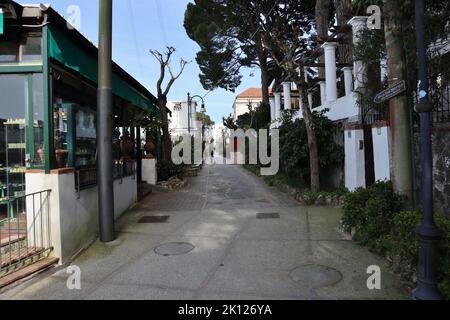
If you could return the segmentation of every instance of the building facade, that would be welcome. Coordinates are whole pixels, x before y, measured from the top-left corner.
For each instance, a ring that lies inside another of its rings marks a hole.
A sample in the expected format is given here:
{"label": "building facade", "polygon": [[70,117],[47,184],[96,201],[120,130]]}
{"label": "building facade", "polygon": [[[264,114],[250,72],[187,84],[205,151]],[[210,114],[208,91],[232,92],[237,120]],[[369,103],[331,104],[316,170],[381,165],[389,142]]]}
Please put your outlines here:
{"label": "building facade", "polygon": [[[63,263],[95,239],[98,233],[98,195],[96,170],[97,156],[96,129],[97,115],[98,49],[50,7],[42,5],[20,5],[14,2],[2,5],[5,18],[4,32],[0,37],[0,131],[0,219],[26,220],[25,234],[29,230],[34,230],[32,240],[29,233],[27,245],[37,246],[36,241],[46,245],[46,249]],[[137,81],[114,62],[113,67],[113,139],[115,219],[136,202],[143,155],[144,138],[136,116],[143,114],[156,119],[161,117],[156,98]],[[48,212],[41,209],[45,205],[49,208]]]}

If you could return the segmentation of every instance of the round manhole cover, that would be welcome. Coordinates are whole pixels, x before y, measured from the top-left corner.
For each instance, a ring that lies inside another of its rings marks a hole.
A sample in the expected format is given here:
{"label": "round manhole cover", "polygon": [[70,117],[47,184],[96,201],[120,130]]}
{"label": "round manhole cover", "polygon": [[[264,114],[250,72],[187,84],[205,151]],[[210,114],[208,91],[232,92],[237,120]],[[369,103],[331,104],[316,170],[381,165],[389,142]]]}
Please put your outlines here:
{"label": "round manhole cover", "polygon": [[155,248],[155,252],[159,255],[166,256],[170,256],[186,254],[190,252],[195,248],[192,244],[188,243],[167,243],[159,246]]}
{"label": "round manhole cover", "polygon": [[341,281],[343,277],[341,273],[337,270],[327,266],[317,265],[312,264],[308,265],[301,266],[293,270],[289,275],[292,280],[303,285],[310,287],[316,288],[328,286],[333,285]]}

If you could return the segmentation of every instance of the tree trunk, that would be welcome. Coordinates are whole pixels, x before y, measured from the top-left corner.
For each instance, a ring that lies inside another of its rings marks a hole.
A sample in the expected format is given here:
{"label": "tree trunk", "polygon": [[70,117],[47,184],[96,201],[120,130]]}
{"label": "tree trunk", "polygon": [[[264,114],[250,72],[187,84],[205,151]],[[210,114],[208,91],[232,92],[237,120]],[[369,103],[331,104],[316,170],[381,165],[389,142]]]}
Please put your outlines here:
{"label": "tree trunk", "polygon": [[298,83],[299,92],[302,103],[302,113],[306,128],[307,134],[309,151],[310,171],[310,177],[311,191],[316,192],[320,190],[320,171],[317,140],[315,129],[313,121],[311,109],[309,108],[309,104],[306,91],[305,84]]}
{"label": "tree trunk", "polygon": [[[394,98],[389,101],[391,139],[390,144],[392,165],[391,166],[392,181],[395,189],[398,193],[402,194],[407,197],[408,206],[410,207],[413,199],[412,166],[411,143],[409,109],[406,94],[402,94]],[[405,78],[405,54],[400,36],[401,28],[397,23],[394,15],[402,9],[397,6],[397,0],[384,0],[385,24],[385,38],[386,44],[389,74],[389,84],[392,85],[400,81]]]}
{"label": "tree trunk", "polygon": [[[317,0],[316,3],[315,13],[316,17],[316,21],[317,37],[319,42],[327,38],[328,36],[329,20],[329,10],[330,0]],[[321,67],[319,70],[319,78],[325,78],[325,68]],[[319,63],[325,63],[325,58],[323,54],[319,59]]]}
{"label": "tree trunk", "polygon": [[162,143],[163,150],[162,155],[163,160],[167,161],[171,161],[172,145],[172,143],[169,128],[168,115],[166,107],[167,105],[167,98],[163,96],[158,98],[159,109],[160,109],[163,118],[162,125],[163,138]]}
{"label": "tree trunk", "polygon": [[266,106],[270,104],[269,97],[269,77],[268,64],[267,59],[268,61],[268,55],[264,48],[263,49],[262,41],[259,41],[256,43],[257,47],[258,57],[260,68],[261,74],[262,94],[262,98],[263,102]]}
{"label": "tree trunk", "polygon": [[[351,0],[334,0],[334,4],[336,11],[337,22],[338,26],[342,26],[346,25],[351,15],[351,11],[352,7],[351,4]],[[353,59],[352,58],[352,46],[348,44],[339,44],[338,50],[339,56],[339,63],[352,63]]]}

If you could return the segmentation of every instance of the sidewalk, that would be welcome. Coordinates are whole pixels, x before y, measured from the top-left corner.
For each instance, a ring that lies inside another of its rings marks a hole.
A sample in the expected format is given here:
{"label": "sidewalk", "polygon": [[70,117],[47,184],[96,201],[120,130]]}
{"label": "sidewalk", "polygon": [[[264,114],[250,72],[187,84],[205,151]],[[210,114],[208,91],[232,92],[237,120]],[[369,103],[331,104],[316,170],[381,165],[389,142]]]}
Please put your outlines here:
{"label": "sidewalk", "polygon": [[[3,295],[0,299],[260,299],[268,300],[283,299],[404,299],[408,297],[401,287],[397,277],[387,272],[382,259],[344,237],[338,230],[340,210],[335,208],[317,207],[301,207],[295,201],[264,184],[261,180],[237,166],[206,165],[197,178],[190,179],[187,189],[165,193],[153,193],[119,221],[117,226],[118,238],[114,243],[104,244],[97,242],[72,263],[81,268],[81,290],[68,290],[66,284],[69,275],[63,270],[34,281],[25,288],[17,288]],[[370,265],[379,265],[382,271],[381,290],[368,290],[366,283],[369,276],[366,271]],[[144,216],[169,216],[167,223],[137,223]],[[157,246],[172,243],[168,248]],[[188,253],[181,254],[184,248]]]}

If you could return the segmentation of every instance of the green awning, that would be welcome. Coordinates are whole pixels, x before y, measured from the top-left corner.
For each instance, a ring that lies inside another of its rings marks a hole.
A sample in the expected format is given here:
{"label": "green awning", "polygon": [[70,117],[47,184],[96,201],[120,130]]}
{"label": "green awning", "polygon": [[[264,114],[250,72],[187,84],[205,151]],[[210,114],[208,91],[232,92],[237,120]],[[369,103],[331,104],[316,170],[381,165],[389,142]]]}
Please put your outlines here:
{"label": "green awning", "polygon": [[[50,25],[49,28],[49,40],[48,56],[58,61],[68,68],[79,73],[80,74],[93,82],[98,83],[98,58],[93,56],[81,48],[72,40],[66,37],[59,31]],[[146,97],[129,84],[117,74],[113,73],[112,80],[114,94],[156,117],[161,118],[161,111]]]}

